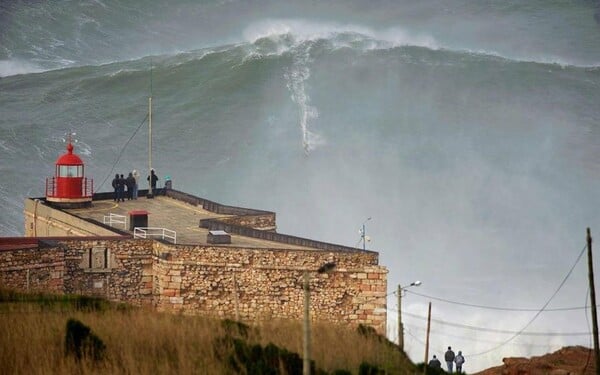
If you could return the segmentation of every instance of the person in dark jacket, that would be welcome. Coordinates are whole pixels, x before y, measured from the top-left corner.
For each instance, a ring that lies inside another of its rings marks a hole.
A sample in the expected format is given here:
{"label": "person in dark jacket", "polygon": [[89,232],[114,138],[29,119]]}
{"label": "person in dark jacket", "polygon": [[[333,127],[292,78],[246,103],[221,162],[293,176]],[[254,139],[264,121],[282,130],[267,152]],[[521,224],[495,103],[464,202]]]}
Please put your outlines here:
{"label": "person in dark jacket", "polygon": [[117,173],[112,181],[112,186],[114,190],[113,201],[118,201],[119,197],[119,188],[118,190],[119,184],[119,176]]}
{"label": "person in dark jacket", "polygon": [[153,191],[156,190],[156,186],[157,184],[158,178],[155,173],[154,169],[151,169],[150,176],[147,177],[147,179],[150,183],[150,186]]}
{"label": "person in dark jacket", "polygon": [[451,373],[453,372],[453,366],[455,357],[455,353],[452,351],[450,346],[449,345],[448,349],[445,354],[445,360],[447,364],[448,372]]}
{"label": "person in dark jacket", "polygon": [[118,180],[119,197],[120,201],[124,202],[125,199],[124,198],[126,181],[123,175],[124,174],[121,174],[119,179]]}
{"label": "person in dark jacket", "polygon": [[436,369],[441,369],[441,362],[437,359],[436,355],[433,355],[433,358],[429,361],[428,366],[429,368]]}

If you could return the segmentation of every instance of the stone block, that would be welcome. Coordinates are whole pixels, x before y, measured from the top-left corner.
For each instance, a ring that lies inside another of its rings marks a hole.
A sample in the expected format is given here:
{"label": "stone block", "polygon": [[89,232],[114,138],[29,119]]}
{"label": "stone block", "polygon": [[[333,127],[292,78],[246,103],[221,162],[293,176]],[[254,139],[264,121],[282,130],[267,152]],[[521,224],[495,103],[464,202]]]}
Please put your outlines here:
{"label": "stone block", "polygon": [[169,298],[169,302],[172,304],[183,304],[183,297],[178,297],[174,296]]}

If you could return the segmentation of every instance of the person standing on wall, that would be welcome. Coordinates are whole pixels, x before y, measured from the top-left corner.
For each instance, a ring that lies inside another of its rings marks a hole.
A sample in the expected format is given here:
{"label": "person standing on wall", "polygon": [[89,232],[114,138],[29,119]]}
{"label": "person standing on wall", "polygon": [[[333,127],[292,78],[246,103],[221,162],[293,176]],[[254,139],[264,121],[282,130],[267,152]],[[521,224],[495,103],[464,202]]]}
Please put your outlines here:
{"label": "person standing on wall", "polygon": [[147,179],[150,183],[151,188],[153,192],[153,194],[156,189],[156,185],[157,185],[158,178],[155,173],[154,169],[151,169],[150,174],[151,175],[147,177]]}
{"label": "person standing on wall", "polygon": [[123,174],[121,174],[119,179],[118,180],[118,185],[119,193],[118,195],[120,199],[120,201],[124,202],[125,200],[125,191],[126,181]]}
{"label": "person standing on wall", "polygon": [[128,200],[132,200],[133,199],[133,195],[135,184],[135,179],[133,176],[132,172],[131,171],[125,181],[126,182],[127,192],[127,198]]}
{"label": "person standing on wall", "polygon": [[453,371],[453,366],[455,358],[455,353],[452,351],[450,346],[448,346],[448,349],[445,354],[445,359],[449,373],[452,373]]}
{"label": "person standing on wall", "polygon": [[119,176],[117,173],[112,181],[112,186],[114,190],[113,201],[118,201],[119,197]]}
{"label": "person standing on wall", "polygon": [[135,182],[133,188],[133,198],[135,201],[138,197],[139,181],[140,176],[139,172],[135,169],[132,171],[132,175],[135,180]]}

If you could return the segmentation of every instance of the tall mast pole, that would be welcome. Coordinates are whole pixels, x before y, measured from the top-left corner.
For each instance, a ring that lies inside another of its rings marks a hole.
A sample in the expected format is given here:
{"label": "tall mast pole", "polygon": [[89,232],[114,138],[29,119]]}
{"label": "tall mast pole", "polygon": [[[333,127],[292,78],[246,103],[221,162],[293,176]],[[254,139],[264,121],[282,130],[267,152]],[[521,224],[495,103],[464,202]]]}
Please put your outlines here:
{"label": "tall mast pole", "polygon": [[150,75],[151,73],[150,80],[150,95],[148,99],[148,113],[149,133],[148,131],[149,137],[148,157],[149,163],[149,185],[148,196],[153,198],[152,181],[152,177],[151,173],[152,169],[152,60],[150,60],[151,68]]}

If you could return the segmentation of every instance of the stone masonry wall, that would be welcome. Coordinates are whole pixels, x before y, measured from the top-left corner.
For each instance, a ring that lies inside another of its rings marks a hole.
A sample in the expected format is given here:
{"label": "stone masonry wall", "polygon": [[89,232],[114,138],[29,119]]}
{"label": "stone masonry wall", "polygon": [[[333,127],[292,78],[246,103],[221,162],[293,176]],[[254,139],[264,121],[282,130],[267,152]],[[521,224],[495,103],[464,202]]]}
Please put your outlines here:
{"label": "stone masonry wall", "polygon": [[45,291],[58,293],[62,293],[65,270],[64,252],[59,247],[47,247],[43,248],[36,246],[20,249],[0,250],[0,287],[10,289],[24,291]]}
{"label": "stone masonry wall", "polygon": [[103,296],[111,300],[122,301],[138,305],[151,305],[153,300],[152,276],[153,270],[152,240],[122,239],[120,240],[75,240],[61,241],[61,245],[64,247],[66,268],[65,287],[65,292],[70,293],[98,295]]}
{"label": "stone masonry wall", "polygon": [[[130,239],[72,239],[44,240],[51,245],[0,251],[0,287],[22,290],[42,290],[51,292],[96,295],[137,305],[155,305],[159,310],[237,318],[247,321],[258,321],[272,318],[301,319],[303,315],[303,273],[310,272],[311,314],[312,320],[329,321],[353,325],[366,324],[373,327],[380,333],[385,333],[387,270],[377,264],[377,253],[288,249],[252,249],[212,246],[189,246],[173,245],[150,240]],[[336,268],[331,274],[319,274],[315,271],[326,262],[336,262]]]}
{"label": "stone masonry wall", "polygon": [[[311,306],[311,316],[313,320],[340,322],[355,325],[363,323],[373,327],[380,333],[385,333],[386,307],[387,269],[377,265],[377,254],[366,252],[330,252],[309,250],[269,249],[247,249],[212,246],[172,246],[156,242],[154,248],[156,258],[154,284],[157,307],[162,310],[175,310],[187,313],[199,313],[235,318],[238,314],[240,319],[253,321],[274,318],[301,319],[303,315],[303,275],[305,271],[310,272]],[[336,262],[336,268],[331,274],[319,274],[315,271],[326,262]]]}

